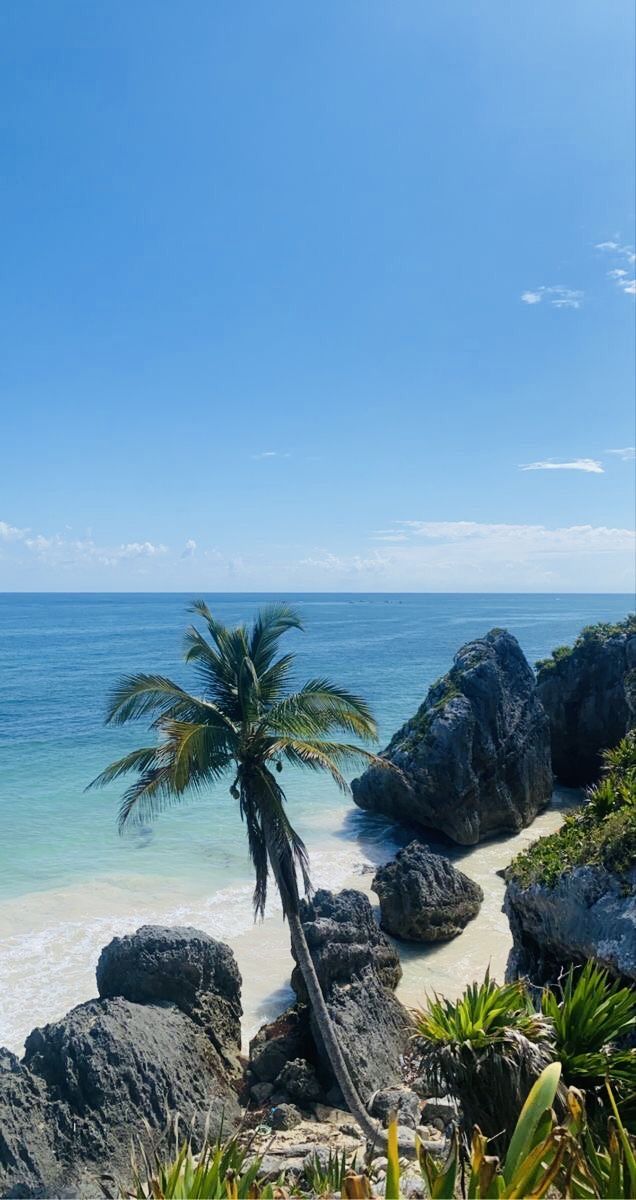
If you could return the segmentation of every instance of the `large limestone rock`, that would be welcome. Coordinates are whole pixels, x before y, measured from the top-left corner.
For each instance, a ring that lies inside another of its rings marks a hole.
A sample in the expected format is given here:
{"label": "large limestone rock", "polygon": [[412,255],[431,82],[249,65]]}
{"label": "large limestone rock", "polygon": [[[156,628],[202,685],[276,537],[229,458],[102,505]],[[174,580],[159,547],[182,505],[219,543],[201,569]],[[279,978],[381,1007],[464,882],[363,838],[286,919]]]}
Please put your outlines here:
{"label": "large limestone rock", "polygon": [[398,731],[382,754],[403,773],[375,767],[353,782],[353,797],[359,806],[414,825],[438,829],[460,844],[473,845],[483,838],[502,833],[513,833],[530,823],[550,799],[552,788],[549,722],[537,695],[534,676],[515,638],[505,630],[495,630],[458,650],[451,671],[432,687],[417,714]]}
{"label": "large limestone rock", "polygon": [[[322,889],[316,893],[311,903],[303,902],[302,917],[306,936],[330,1015],[335,1024],[341,1046],[355,1083],[365,1101],[380,1089],[401,1081],[401,1059],[410,1035],[408,1013],[392,993],[402,975],[398,954],[376,923],[368,897],[349,888],[335,895]],[[319,1082],[324,1099],[334,1099],[334,1080],[317,1024],[309,1008],[301,972],[295,967],[291,981],[299,999],[296,1005],[257,1032],[250,1045],[249,1077],[257,1081],[251,1089],[255,1099],[261,1097],[263,1086],[271,1088],[275,1098],[284,1093],[303,1108],[316,1100],[315,1079]],[[294,1082],[311,1079],[311,1087],[299,1086],[290,1091],[290,1071],[293,1067]]]}
{"label": "large limestone rock", "polygon": [[234,955],[229,947],[190,927],[160,927],[144,926],[131,935],[114,939],[102,950],[97,966],[96,975],[99,995],[103,998],[120,996],[138,1004],[170,1002],[204,1030],[226,1066],[238,1073],[240,1069],[237,1059],[241,1041],[240,1021],[242,1014],[240,998],[241,978]]}
{"label": "large limestone rock", "polygon": [[483,900],[483,892],[480,886],[456,868],[447,858],[433,853],[422,843],[414,841],[398,853],[395,858],[378,870],[373,880],[372,889],[379,897],[382,929],[400,939],[419,942],[436,942],[450,939],[460,934],[468,922],[476,916]]}
{"label": "large limestone rock", "polygon": [[[201,1130],[207,1118],[213,1135],[222,1127],[229,1132],[237,1123],[240,1115],[236,1092],[237,1057],[239,1050],[240,977],[230,950],[195,930],[164,930],[146,927],[130,938],[115,939],[100,960],[100,988],[108,997],[83,1003],[61,1019],[29,1034],[22,1063],[5,1051],[0,1052],[0,1196],[99,1195],[103,1176],[114,1176],[115,1195],[130,1175],[130,1137],[144,1137],[144,1120],[160,1146],[171,1112]],[[118,973],[127,956],[131,980]],[[212,1013],[221,1013],[220,1027],[213,1028]],[[183,969],[183,983],[178,982],[180,961]],[[126,990],[137,999],[124,998]]]}
{"label": "large limestone rock", "polygon": [[573,786],[587,785],[599,776],[602,750],[615,746],[636,723],[636,618],[629,619],[614,627],[596,626],[583,632],[572,649],[563,647],[552,653],[553,657],[538,665],[537,691],[550,720],[553,770],[563,783]]}
{"label": "large limestone rock", "polygon": [[632,985],[636,983],[636,867],[625,876],[618,877],[600,866],[581,866],[565,873],[553,887],[538,882],[525,887],[512,878],[508,879],[503,908],[509,919],[513,940],[506,973],[508,979],[526,977],[537,986],[556,983],[565,967],[572,962],[581,964],[591,958],[610,971],[613,976]]}
{"label": "large limestone rock", "polygon": [[[401,1080],[401,1058],[408,1043],[410,1031],[408,1014],[392,992],[402,974],[398,954],[376,924],[368,898],[355,890],[347,889],[335,895],[325,890],[318,891],[311,902],[303,902],[302,918],[309,947],[337,1035],[354,1081],[365,1100],[378,1090]],[[312,1013],[310,1022],[319,1061],[327,1071],[328,1065],[319,1030]],[[292,976],[292,984],[301,1000],[306,997],[301,972],[296,968]]]}

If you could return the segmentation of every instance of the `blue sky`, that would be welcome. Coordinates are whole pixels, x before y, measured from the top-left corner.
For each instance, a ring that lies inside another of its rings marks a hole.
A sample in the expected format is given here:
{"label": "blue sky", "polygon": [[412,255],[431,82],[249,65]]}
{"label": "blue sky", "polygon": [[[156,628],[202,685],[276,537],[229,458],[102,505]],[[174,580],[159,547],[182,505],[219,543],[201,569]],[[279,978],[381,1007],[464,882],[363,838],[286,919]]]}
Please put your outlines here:
{"label": "blue sky", "polygon": [[0,150],[4,183],[2,199],[0,590],[630,590],[633,583],[634,306],[633,15],[631,0],[534,0],[530,6],[502,0],[328,0],[324,3],[242,0],[134,1],[7,0],[0,8]]}

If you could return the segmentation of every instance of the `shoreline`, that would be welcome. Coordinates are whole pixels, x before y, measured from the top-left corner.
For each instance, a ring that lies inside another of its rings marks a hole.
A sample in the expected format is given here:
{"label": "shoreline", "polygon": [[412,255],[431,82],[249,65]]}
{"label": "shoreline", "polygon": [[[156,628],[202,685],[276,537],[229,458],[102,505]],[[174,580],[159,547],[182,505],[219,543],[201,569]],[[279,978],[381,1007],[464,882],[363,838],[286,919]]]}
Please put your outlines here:
{"label": "shoreline", "polygon": [[[0,958],[5,986],[0,1044],[22,1054],[24,1037],[35,1027],[60,1018],[68,1010],[96,995],[95,970],[98,954],[113,936],[131,932],[143,924],[191,924],[228,943],[235,952],[242,977],[243,1048],[261,1025],[277,1016],[294,999],[289,982],[292,966],[287,930],[276,903],[270,903],[265,920],[254,926],[251,916],[251,883],[235,884],[203,895],[178,882],[148,877],[120,877],[29,894],[0,904]],[[480,912],[457,939],[433,945],[395,942],[404,970],[396,995],[408,1008],[422,1005],[426,992],[439,991],[452,997],[474,978],[482,977],[489,963],[494,976],[502,978],[512,940],[506,917],[501,911],[505,885],[498,873],[522,848],[561,825],[564,810],[581,800],[579,793],[557,787],[549,806],[521,833],[484,842],[470,848],[433,845],[483,887],[484,899]],[[369,821],[344,807],[342,828],[331,832],[312,854],[316,886],[339,890],[347,886],[365,893],[378,914],[377,898],[370,888],[376,866],[396,853],[400,843],[390,823]],[[240,926],[234,934],[227,925]]]}

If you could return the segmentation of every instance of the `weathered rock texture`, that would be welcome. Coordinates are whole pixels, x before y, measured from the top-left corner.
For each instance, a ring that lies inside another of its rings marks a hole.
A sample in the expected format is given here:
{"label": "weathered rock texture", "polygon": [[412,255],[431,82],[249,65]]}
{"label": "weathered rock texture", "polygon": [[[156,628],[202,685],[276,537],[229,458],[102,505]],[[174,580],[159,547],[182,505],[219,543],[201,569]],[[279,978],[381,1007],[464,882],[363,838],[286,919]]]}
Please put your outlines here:
{"label": "weathered rock texture", "polygon": [[483,899],[483,893],[479,885],[455,868],[447,858],[433,853],[422,843],[415,841],[397,853],[396,857],[377,871],[371,888],[379,897],[382,929],[400,939],[421,942],[437,942],[457,936],[478,912]]}
{"label": "weathered rock texture", "polygon": [[[311,903],[303,903],[302,917],[307,939],[331,1017],[336,1026],[340,1043],[356,1084],[365,1100],[379,1089],[400,1081],[402,1056],[410,1034],[408,1015],[393,993],[402,973],[397,952],[377,925],[368,898],[352,889],[335,894],[322,890],[317,892]],[[318,1028],[307,1005],[304,983],[297,967],[291,977],[299,1002],[274,1022],[262,1028],[250,1044],[250,1073],[259,1083],[271,1082],[274,1098],[285,1092],[288,1098],[303,1106],[316,1100],[315,1082],[316,1076],[326,1098],[334,1099],[334,1081]],[[301,1066],[303,1060],[315,1069],[316,1075]],[[284,1063],[301,1059],[290,1067]]]}
{"label": "weathered rock texture", "polygon": [[[335,895],[325,890],[318,891],[311,903],[303,902],[302,918],[309,947],[332,1020],[351,1073],[363,1099],[372,1093],[400,1079],[400,1061],[409,1037],[408,1015],[392,992],[402,975],[398,954],[376,924],[368,898],[355,890],[347,889]],[[326,1062],[319,1031],[312,1014],[310,1021],[320,1060]],[[297,967],[292,976],[292,983],[300,999],[304,997],[304,985]]]}
{"label": "weathered rock texture", "polygon": [[103,998],[120,996],[136,1004],[170,1002],[204,1030],[225,1065],[236,1072],[240,1070],[237,1058],[241,1041],[240,1021],[242,1014],[240,999],[241,979],[234,954],[229,947],[192,928],[144,926],[132,935],[114,939],[100,954],[96,974],[99,995]]}
{"label": "weathered rock texture", "polygon": [[508,881],[503,908],[509,918],[513,939],[506,972],[508,980],[524,976],[538,986],[556,982],[564,967],[572,962],[581,963],[592,957],[619,979],[632,984],[636,982],[636,869],[621,879],[599,866],[582,866],[568,872],[552,888],[538,882],[525,888],[513,879]]}
{"label": "weathered rock texture", "polygon": [[581,635],[569,653],[565,647],[539,667],[537,692],[550,720],[553,770],[561,782],[573,786],[588,784],[597,778],[601,767],[601,752],[616,745],[636,723],[636,619],[629,619],[609,632],[602,626],[593,627]]}
{"label": "weathered rock texture", "polygon": [[[123,1183],[130,1174],[130,1137],[144,1135],[144,1119],[159,1139],[171,1112],[201,1128],[209,1114],[211,1132],[234,1127],[240,1115],[234,1083],[239,1049],[240,977],[230,951],[196,930],[163,930],[145,926],[130,938],[116,939],[100,959],[100,989],[110,995],[78,1006],[59,1021],[33,1031],[27,1039],[22,1063],[5,1051],[0,1052],[0,1196],[100,1195],[100,1179],[107,1173]],[[217,1010],[225,1020],[213,1030],[212,1015]],[[127,960],[130,970],[130,982],[120,970]],[[182,986],[178,982],[180,960],[183,968]],[[123,998],[126,989],[138,999]]]}
{"label": "weathered rock texture", "polygon": [[438,829],[460,844],[470,845],[495,834],[520,831],[548,802],[552,789],[549,722],[537,695],[534,676],[515,638],[504,630],[493,630],[483,638],[466,645],[456,654],[452,670],[432,687],[417,714],[396,733],[383,755],[404,773],[373,767],[352,783],[355,802],[362,808],[374,810],[411,824]]}

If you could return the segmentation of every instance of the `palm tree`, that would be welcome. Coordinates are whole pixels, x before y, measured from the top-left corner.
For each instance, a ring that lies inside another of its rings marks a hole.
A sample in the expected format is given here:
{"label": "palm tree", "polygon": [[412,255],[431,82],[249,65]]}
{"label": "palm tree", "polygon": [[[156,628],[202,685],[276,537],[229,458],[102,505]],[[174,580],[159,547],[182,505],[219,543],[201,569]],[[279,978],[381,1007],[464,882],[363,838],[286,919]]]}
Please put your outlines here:
{"label": "palm tree", "polygon": [[251,627],[228,628],[214,618],[204,601],[196,601],[191,608],[206,623],[209,639],[192,625],[185,634],[185,661],[193,663],[203,694],[195,697],[164,676],[149,674],[124,676],[111,696],[106,722],[117,725],[149,716],[157,741],[134,751],[109,766],[89,786],[103,786],[131,772],[138,776],[123,795],[119,812],[119,828],[146,822],[187,796],[205,791],[229,773],[232,777],[230,792],[245,823],[250,855],[256,878],[253,900],[255,919],[264,915],[270,869],[289,925],[292,946],[334,1074],[346,1102],[366,1135],[375,1140],[383,1139],[360,1098],[340,1047],[309,950],[300,916],[299,871],[306,895],[312,894],[307,849],[286,816],[284,791],[277,777],[285,764],[329,773],[343,792],[350,790],[342,771],[349,765],[387,765],[356,742],[331,740],[340,732],[367,744],[376,738],[376,724],[365,701],[323,679],[312,679],[297,691],[290,691],[289,682],[295,655],[279,655],[279,640],[289,629],[303,629],[298,613],[283,603],[268,606],[259,613]]}

